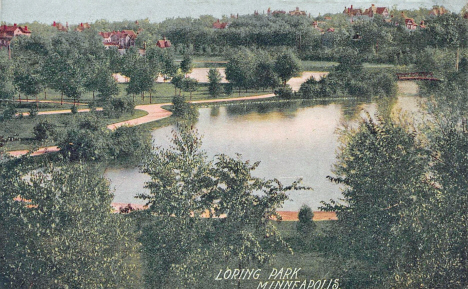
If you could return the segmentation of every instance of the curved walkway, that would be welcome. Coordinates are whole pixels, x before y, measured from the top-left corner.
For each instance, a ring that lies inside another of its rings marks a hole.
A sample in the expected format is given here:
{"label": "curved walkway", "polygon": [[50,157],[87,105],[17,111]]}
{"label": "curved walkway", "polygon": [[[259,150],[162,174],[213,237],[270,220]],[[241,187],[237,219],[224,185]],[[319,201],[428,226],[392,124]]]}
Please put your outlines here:
{"label": "curved walkway", "polygon": [[[125,125],[131,126],[144,124],[166,118],[172,115],[173,113],[164,109],[161,107],[168,105],[173,105],[170,103],[164,103],[160,104],[140,105],[135,107],[135,109],[146,111],[148,114],[139,118],[134,119],[108,125],[107,127],[112,130]],[[313,77],[317,80],[328,74],[327,72],[303,72],[303,74],[299,77],[292,78],[288,83],[296,92],[299,89],[301,84],[311,77]],[[207,103],[226,102],[258,99],[262,99],[274,97],[274,94],[267,94],[263,95],[258,95],[254,96],[219,99],[211,99],[207,100],[191,101],[191,103]],[[50,147],[46,147],[40,148],[32,153],[33,156],[51,152],[57,152],[59,149],[55,145]],[[71,113],[71,110],[59,110],[55,111],[46,111],[40,112],[37,114],[41,115],[62,114]],[[8,153],[13,156],[19,156],[27,154],[28,150],[9,151]],[[79,109],[78,112],[84,112],[89,111],[89,109]],[[96,110],[102,110],[101,108]]]}

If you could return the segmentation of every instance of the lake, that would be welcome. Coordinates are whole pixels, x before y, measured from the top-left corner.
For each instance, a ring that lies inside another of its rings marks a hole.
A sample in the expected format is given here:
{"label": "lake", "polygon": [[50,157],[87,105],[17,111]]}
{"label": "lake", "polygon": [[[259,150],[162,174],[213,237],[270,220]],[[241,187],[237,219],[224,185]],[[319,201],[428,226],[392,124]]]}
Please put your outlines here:
{"label": "lake", "polygon": [[[419,97],[401,95],[394,101],[379,100],[375,101],[366,101],[353,99],[339,100],[297,101],[289,103],[233,104],[225,106],[214,106],[199,109],[200,115],[195,127],[203,137],[203,146],[211,160],[216,154],[223,153],[232,156],[239,152],[244,160],[261,161],[260,165],[254,172],[255,176],[271,179],[276,177],[284,184],[288,184],[301,177],[303,185],[312,187],[314,191],[295,191],[290,193],[290,199],[284,205],[282,210],[298,210],[302,204],[307,204],[315,210],[320,206],[320,202],[340,198],[341,192],[340,187],[330,182],[326,177],[331,174],[339,144],[337,131],[344,122],[355,122],[367,110],[372,116],[378,107],[389,106],[392,111],[404,110],[410,113],[417,112]],[[150,180],[147,176],[139,173],[137,169],[107,169],[105,176],[110,179],[115,193],[115,202],[124,203],[144,203],[140,200],[133,198],[134,195],[143,191],[144,182]],[[158,129],[152,132],[155,145],[167,148],[173,126]]]}

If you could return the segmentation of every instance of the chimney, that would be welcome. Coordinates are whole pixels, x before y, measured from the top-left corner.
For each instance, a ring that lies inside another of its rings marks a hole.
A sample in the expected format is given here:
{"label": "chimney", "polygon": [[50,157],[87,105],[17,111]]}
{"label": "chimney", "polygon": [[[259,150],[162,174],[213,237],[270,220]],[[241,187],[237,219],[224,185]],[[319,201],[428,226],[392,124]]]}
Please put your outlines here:
{"label": "chimney", "polygon": [[351,5],[351,10],[353,10],[353,5]]}
{"label": "chimney", "polygon": [[54,21],[52,26],[55,27],[56,27],[56,21]]}
{"label": "chimney", "polygon": [[14,27],[17,27],[17,25],[18,24],[14,23]]}
{"label": "chimney", "polygon": [[27,32],[28,28],[27,25],[26,27],[25,25],[24,30],[26,30]]}
{"label": "chimney", "polygon": [[83,23],[79,24],[82,26],[80,27],[83,27]]}
{"label": "chimney", "polygon": [[374,5],[376,4],[372,4],[372,7],[376,6]]}

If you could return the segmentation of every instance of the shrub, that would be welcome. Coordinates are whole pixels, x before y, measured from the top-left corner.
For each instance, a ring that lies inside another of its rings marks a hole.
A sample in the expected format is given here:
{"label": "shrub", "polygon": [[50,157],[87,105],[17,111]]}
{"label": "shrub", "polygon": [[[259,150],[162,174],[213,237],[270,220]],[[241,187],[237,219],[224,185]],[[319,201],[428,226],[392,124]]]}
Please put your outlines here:
{"label": "shrub", "polygon": [[36,140],[40,141],[45,140],[49,138],[51,138],[55,135],[55,131],[56,125],[52,123],[50,123],[46,120],[44,120],[35,125],[33,129],[33,133],[35,137]]}
{"label": "shrub", "polygon": [[198,116],[198,110],[191,104],[186,102],[184,96],[175,96],[172,101],[173,103],[173,115],[184,119],[190,121],[195,121]]}
{"label": "shrub", "polygon": [[284,86],[286,87],[282,87],[274,91],[274,94],[278,97],[282,98],[283,99],[291,99],[295,97],[295,95],[290,86]]}
{"label": "shrub", "polygon": [[313,220],[313,216],[314,216],[312,209],[308,206],[307,205],[303,205],[300,210],[298,216],[299,220],[296,226],[296,229],[299,234],[304,235],[308,235],[312,233],[315,229],[316,225]]}

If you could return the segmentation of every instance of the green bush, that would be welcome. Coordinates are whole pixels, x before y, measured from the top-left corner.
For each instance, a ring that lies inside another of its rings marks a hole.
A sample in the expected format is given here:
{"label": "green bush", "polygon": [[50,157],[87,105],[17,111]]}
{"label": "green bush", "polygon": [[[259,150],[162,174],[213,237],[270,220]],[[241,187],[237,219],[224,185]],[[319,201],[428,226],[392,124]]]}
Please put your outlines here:
{"label": "green bush", "polygon": [[44,120],[35,125],[33,129],[33,133],[35,137],[36,140],[40,141],[48,139],[53,137],[55,134],[56,125],[47,121],[48,120]]}
{"label": "green bush", "polygon": [[312,209],[308,206],[307,205],[303,205],[300,209],[298,216],[299,220],[296,225],[296,229],[299,234],[304,235],[309,235],[315,230],[316,226],[316,225],[313,220],[313,216],[314,216]]}
{"label": "green bush", "polygon": [[275,96],[276,96],[283,99],[291,99],[295,97],[295,93],[293,92],[291,87],[288,85],[284,87],[282,87],[274,91]]}

